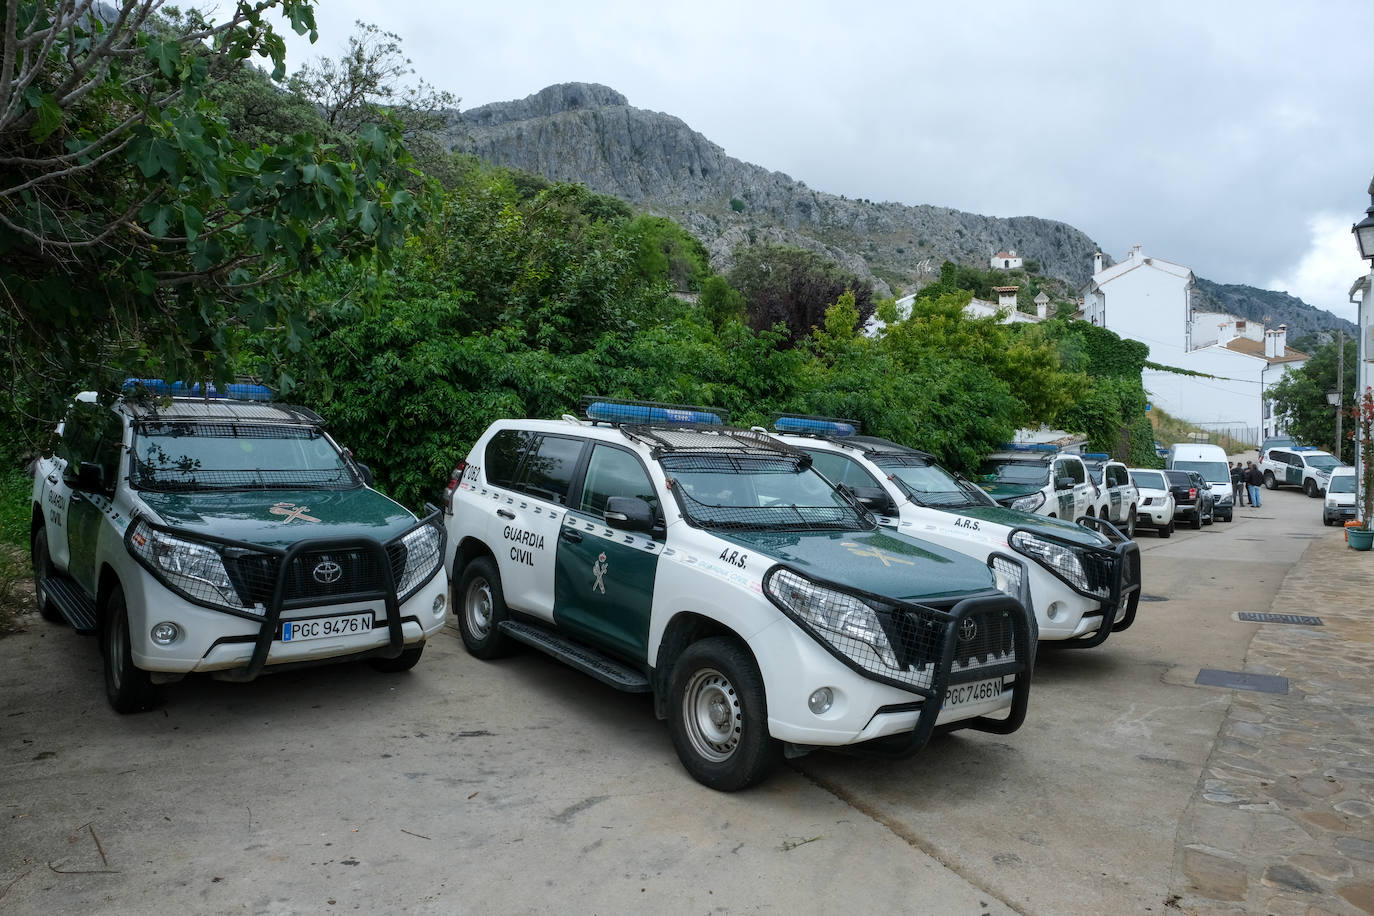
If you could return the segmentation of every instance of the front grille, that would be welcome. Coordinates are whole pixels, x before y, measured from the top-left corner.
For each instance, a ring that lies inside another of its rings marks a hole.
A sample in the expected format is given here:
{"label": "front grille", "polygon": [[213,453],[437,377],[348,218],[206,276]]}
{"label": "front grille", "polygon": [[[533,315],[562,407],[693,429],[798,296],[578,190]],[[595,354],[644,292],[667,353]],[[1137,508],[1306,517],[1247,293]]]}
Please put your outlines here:
{"label": "front grille", "polygon": [[[382,571],[371,552],[359,549],[306,551],[295,557],[285,572],[283,600],[288,601],[308,601],[314,603],[329,603],[333,598],[364,592],[380,592],[384,585]],[[230,579],[248,606],[270,602],[276,580],[281,571],[282,559],[278,556],[246,552],[236,556],[225,556],[225,565]],[[405,566],[406,548],[398,544],[387,549],[394,579]]]}
{"label": "front grille", "polygon": [[[953,625],[956,635],[953,661],[955,669],[987,666],[1015,659],[1014,640],[1015,624],[1006,610],[969,614]],[[903,664],[927,675],[922,684],[929,685],[929,670],[932,663],[938,660],[945,628],[952,625],[946,620],[924,612],[919,608],[900,608],[891,616],[892,630],[890,636]]]}

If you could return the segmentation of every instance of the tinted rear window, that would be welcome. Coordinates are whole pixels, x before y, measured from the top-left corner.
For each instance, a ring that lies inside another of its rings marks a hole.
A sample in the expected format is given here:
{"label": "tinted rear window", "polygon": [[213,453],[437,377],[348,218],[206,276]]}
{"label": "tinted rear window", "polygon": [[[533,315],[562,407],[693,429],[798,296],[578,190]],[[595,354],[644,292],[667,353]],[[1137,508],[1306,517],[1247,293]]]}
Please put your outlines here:
{"label": "tinted rear window", "polygon": [[534,443],[536,438],[535,434],[529,432],[513,430],[504,430],[495,434],[488,444],[485,453],[485,471],[488,482],[495,486],[513,487],[522,457]]}
{"label": "tinted rear window", "polygon": [[1158,472],[1135,472],[1132,476],[1136,486],[1144,488],[1161,490],[1166,488],[1162,475]]}
{"label": "tinted rear window", "polygon": [[566,504],[570,484],[583,446],[583,440],[549,435],[539,436],[537,447],[527,455],[521,467],[515,489],[542,498],[551,499],[561,504]]}

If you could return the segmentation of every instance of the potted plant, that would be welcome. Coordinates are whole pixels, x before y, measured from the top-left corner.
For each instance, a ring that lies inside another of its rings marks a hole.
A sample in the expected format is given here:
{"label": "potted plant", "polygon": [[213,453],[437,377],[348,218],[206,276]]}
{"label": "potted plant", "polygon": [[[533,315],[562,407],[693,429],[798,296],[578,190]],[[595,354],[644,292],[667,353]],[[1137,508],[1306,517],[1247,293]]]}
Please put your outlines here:
{"label": "potted plant", "polygon": [[1360,460],[1362,495],[1361,526],[1347,530],[1349,547],[1359,550],[1369,550],[1374,542],[1374,388],[1366,387],[1352,410],[1352,416],[1355,422],[1355,433],[1360,445]]}

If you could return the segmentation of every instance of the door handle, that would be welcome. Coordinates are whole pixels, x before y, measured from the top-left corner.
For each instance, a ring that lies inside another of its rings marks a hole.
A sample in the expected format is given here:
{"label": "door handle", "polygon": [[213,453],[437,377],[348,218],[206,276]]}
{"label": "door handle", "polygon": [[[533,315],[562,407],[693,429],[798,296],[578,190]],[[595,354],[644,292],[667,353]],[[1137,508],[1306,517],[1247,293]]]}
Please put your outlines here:
{"label": "door handle", "polygon": [[564,526],[560,531],[560,537],[571,543],[580,543],[583,539],[583,535],[569,527]]}
{"label": "door handle", "polygon": [[513,512],[503,508],[497,510],[497,515],[512,521],[517,517]]}
{"label": "door handle", "polygon": [[49,484],[56,486],[61,479],[55,470],[48,475],[46,479]]}

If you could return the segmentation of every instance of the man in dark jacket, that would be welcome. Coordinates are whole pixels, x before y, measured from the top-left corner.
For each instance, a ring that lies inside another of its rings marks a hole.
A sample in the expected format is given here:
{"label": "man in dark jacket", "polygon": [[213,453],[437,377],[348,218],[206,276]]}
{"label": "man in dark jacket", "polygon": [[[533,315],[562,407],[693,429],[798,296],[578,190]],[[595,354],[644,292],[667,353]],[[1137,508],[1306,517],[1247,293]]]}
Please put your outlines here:
{"label": "man in dark jacket", "polygon": [[1245,474],[1240,462],[1234,462],[1230,468],[1230,475],[1233,491],[1233,503],[1237,506],[1243,505],[1246,495]]}
{"label": "man in dark jacket", "polygon": [[1251,506],[1257,508],[1261,507],[1260,487],[1263,482],[1263,473],[1251,462],[1247,462],[1247,469],[1245,473],[1245,482],[1248,486]]}

